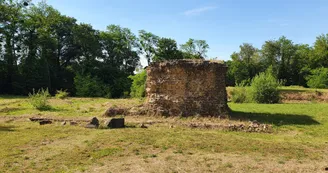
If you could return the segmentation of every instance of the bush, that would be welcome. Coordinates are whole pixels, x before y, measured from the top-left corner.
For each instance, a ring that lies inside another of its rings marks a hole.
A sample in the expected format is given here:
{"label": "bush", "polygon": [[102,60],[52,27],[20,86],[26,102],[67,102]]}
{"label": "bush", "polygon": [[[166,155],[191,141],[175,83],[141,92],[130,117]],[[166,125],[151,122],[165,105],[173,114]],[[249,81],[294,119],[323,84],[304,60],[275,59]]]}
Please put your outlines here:
{"label": "bush", "polygon": [[65,90],[57,90],[56,93],[55,97],[58,99],[64,99],[68,97],[69,93]]}
{"label": "bush", "polygon": [[105,97],[109,98],[111,97],[110,86],[107,85],[102,82],[102,81],[95,77],[91,77],[90,75],[83,76],[79,74],[78,73],[74,79],[74,83],[76,91],[76,95],[78,96],[85,97]]}
{"label": "bush", "polygon": [[48,99],[50,96],[50,95],[47,88],[45,91],[44,89],[38,90],[37,94],[33,88],[33,93],[29,93],[29,103],[35,108],[39,110],[46,110],[50,108],[50,106],[48,104]]}
{"label": "bush", "polygon": [[316,68],[318,69],[311,70],[311,75],[310,75],[306,78],[307,80],[307,85],[311,88],[328,88],[328,68]]}
{"label": "bush", "polygon": [[133,76],[129,76],[129,78],[133,80],[131,87],[131,91],[130,95],[133,97],[145,97],[145,87],[147,75],[145,70],[142,71]]}
{"label": "bush", "polygon": [[270,71],[270,70],[265,71],[267,72],[263,72],[255,76],[252,81],[251,88],[251,94],[252,100],[258,103],[270,103],[270,104],[274,103],[278,103],[280,99],[279,94],[278,88],[280,85],[279,81],[274,77]]}
{"label": "bush", "polygon": [[238,84],[232,89],[230,93],[231,97],[231,101],[234,103],[244,103],[251,102],[252,100],[250,96],[250,94],[249,87],[244,87],[248,85],[247,84],[242,82],[241,84]]}

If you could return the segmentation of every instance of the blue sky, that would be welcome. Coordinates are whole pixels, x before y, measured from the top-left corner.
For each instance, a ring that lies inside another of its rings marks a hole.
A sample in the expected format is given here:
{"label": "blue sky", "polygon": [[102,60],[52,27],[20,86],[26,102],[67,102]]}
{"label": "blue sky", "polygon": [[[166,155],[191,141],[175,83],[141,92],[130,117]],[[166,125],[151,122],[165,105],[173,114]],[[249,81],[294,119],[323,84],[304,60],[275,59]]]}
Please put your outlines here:
{"label": "blue sky", "polygon": [[[210,46],[208,57],[218,57],[218,59],[228,60],[233,52],[239,50],[239,45],[245,42],[250,43],[259,48],[267,40],[276,39],[283,35],[297,43],[305,43],[313,46],[316,36],[324,33],[328,33],[328,0],[202,0],[106,0],[47,0],[47,3],[59,10],[62,14],[74,17],[80,22],[92,24],[96,29],[105,30],[107,25],[114,24],[129,28],[137,35],[138,30],[144,29],[162,37],[169,37],[174,39],[180,44],[184,43],[190,38],[206,40]],[[35,3],[40,0],[31,0]]]}

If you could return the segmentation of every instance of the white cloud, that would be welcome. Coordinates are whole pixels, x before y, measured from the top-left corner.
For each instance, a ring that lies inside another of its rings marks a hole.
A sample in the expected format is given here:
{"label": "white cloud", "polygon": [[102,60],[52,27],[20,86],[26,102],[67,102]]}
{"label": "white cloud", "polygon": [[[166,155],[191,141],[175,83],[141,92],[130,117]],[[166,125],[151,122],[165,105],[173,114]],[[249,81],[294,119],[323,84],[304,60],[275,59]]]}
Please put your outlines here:
{"label": "white cloud", "polygon": [[204,7],[195,9],[188,10],[183,13],[184,15],[189,16],[193,15],[197,15],[204,12],[216,9],[218,7],[212,6],[206,6],[208,7]]}

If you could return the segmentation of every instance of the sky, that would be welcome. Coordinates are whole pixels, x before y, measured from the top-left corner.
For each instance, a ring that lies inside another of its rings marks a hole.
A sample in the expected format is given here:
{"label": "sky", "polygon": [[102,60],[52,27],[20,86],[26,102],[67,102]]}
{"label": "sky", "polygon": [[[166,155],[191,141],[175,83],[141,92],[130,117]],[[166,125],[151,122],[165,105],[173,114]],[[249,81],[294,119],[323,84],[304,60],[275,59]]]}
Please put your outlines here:
{"label": "sky", "polygon": [[[105,30],[107,25],[114,24],[128,28],[136,34],[142,29],[151,32],[156,35],[175,39],[179,45],[185,43],[189,38],[206,40],[210,47],[207,54],[209,59],[216,57],[221,60],[229,60],[231,54],[235,51],[239,51],[239,46],[243,43],[250,43],[257,48],[261,48],[262,44],[267,40],[277,39],[283,35],[290,39],[295,43],[304,43],[312,46],[317,36],[328,33],[328,0],[156,0],[47,0],[46,2],[65,15],[76,18],[78,22],[91,24],[96,29],[101,30]],[[32,0],[34,4],[41,0]],[[144,65],[145,61],[143,58],[142,62]]]}

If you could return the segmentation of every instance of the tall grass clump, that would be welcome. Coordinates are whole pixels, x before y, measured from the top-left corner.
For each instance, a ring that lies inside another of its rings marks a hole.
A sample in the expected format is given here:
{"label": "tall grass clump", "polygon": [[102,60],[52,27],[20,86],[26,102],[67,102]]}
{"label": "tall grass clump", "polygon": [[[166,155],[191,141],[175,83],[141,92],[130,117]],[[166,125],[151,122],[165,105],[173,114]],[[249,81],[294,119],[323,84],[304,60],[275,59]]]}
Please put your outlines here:
{"label": "tall grass clump", "polygon": [[55,97],[58,99],[64,99],[68,97],[69,93],[65,90],[57,90],[56,93]]}
{"label": "tall grass clump", "polygon": [[50,106],[48,104],[48,100],[50,96],[48,89],[44,90],[45,89],[38,90],[36,93],[34,89],[32,93],[29,93],[29,103],[35,108],[39,110],[46,110],[50,108]]}
{"label": "tall grass clump", "polygon": [[278,88],[280,85],[280,83],[273,74],[270,68],[265,72],[263,72],[255,76],[252,81],[251,88],[251,93],[252,99],[254,102],[261,103],[267,103],[271,104],[280,102],[280,98]]}

